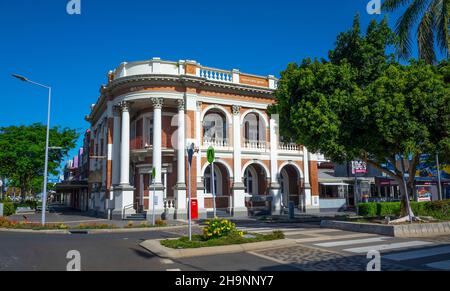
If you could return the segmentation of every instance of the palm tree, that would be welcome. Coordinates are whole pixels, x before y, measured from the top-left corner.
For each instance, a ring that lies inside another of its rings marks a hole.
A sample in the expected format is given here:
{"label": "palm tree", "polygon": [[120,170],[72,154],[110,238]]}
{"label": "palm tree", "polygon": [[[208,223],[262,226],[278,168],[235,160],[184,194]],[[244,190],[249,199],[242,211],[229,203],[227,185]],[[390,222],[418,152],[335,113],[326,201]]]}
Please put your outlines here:
{"label": "palm tree", "polygon": [[387,12],[391,12],[402,7],[406,7],[404,14],[397,20],[396,27],[396,32],[399,38],[398,45],[398,52],[401,58],[408,58],[411,54],[411,37],[413,29],[417,26],[417,32],[416,32],[419,54],[419,58],[425,61],[426,63],[431,64],[436,62],[436,47],[449,58],[450,38],[450,25],[449,21],[450,15],[450,0],[386,0],[383,4],[383,10]]}

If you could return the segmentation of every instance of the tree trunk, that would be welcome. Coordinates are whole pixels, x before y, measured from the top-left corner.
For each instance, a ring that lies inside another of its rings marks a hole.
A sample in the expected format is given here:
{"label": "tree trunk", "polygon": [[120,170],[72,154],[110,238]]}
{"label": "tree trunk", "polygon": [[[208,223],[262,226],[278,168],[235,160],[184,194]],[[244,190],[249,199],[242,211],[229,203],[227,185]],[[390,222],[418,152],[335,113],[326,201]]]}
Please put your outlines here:
{"label": "tree trunk", "polygon": [[414,214],[410,206],[409,199],[408,189],[405,184],[406,184],[402,179],[399,181],[396,179],[399,184],[401,198],[400,216],[402,217],[409,216],[414,219]]}

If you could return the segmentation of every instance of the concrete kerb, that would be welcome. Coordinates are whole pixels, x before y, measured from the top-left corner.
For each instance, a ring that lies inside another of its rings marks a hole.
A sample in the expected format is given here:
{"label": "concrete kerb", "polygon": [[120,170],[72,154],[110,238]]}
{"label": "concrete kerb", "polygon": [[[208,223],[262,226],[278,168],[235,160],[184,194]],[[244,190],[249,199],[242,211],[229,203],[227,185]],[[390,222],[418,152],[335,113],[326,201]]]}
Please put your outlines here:
{"label": "concrete kerb", "polygon": [[376,224],[338,221],[323,220],[321,223],[321,228],[329,228],[357,232],[370,233],[398,237],[422,237],[450,234],[450,222],[428,223],[419,224],[387,225]]}
{"label": "concrete kerb", "polygon": [[190,257],[194,257],[232,253],[236,253],[253,251],[278,248],[292,246],[297,244],[295,240],[291,239],[284,239],[268,241],[240,244],[220,246],[208,247],[185,249],[174,249],[163,246],[160,242],[163,239],[157,239],[155,240],[147,240],[141,243],[140,246],[159,257],[171,259],[177,259]]}
{"label": "concrete kerb", "polygon": [[77,229],[55,230],[43,230],[21,229],[10,229],[0,228],[0,232],[10,232],[23,233],[46,234],[69,234],[73,231],[78,232],[86,232],[90,234],[118,233],[129,233],[138,232],[157,231],[172,230],[181,229],[187,227],[186,225],[179,225],[175,226],[158,227],[140,228],[126,228],[104,229]]}

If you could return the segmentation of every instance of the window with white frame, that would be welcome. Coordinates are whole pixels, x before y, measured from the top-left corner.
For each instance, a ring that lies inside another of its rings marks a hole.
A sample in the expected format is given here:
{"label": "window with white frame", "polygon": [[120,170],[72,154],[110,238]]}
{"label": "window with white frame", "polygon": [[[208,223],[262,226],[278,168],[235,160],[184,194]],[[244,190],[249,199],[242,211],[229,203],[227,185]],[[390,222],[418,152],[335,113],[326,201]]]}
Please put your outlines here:
{"label": "window with white frame", "polygon": [[205,116],[203,121],[203,125],[204,137],[205,141],[224,141],[227,137],[227,128],[226,119],[224,115],[220,112],[216,111],[209,111]]}

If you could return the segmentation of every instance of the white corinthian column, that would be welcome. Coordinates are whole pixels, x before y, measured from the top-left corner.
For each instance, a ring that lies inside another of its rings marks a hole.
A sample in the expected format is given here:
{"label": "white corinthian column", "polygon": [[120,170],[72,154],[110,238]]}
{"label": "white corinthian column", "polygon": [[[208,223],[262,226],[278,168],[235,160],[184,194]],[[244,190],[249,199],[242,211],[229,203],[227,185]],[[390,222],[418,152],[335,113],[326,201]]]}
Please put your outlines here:
{"label": "white corinthian column", "polygon": [[178,107],[177,126],[178,124],[177,135],[177,184],[175,188],[175,206],[176,210],[175,217],[177,218],[181,218],[187,215],[186,206],[186,179],[185,175],[186,171],[185,164],[185,130],[186,132],[185,123],[185,101],[186,100],[182,99],[177,100]]}

